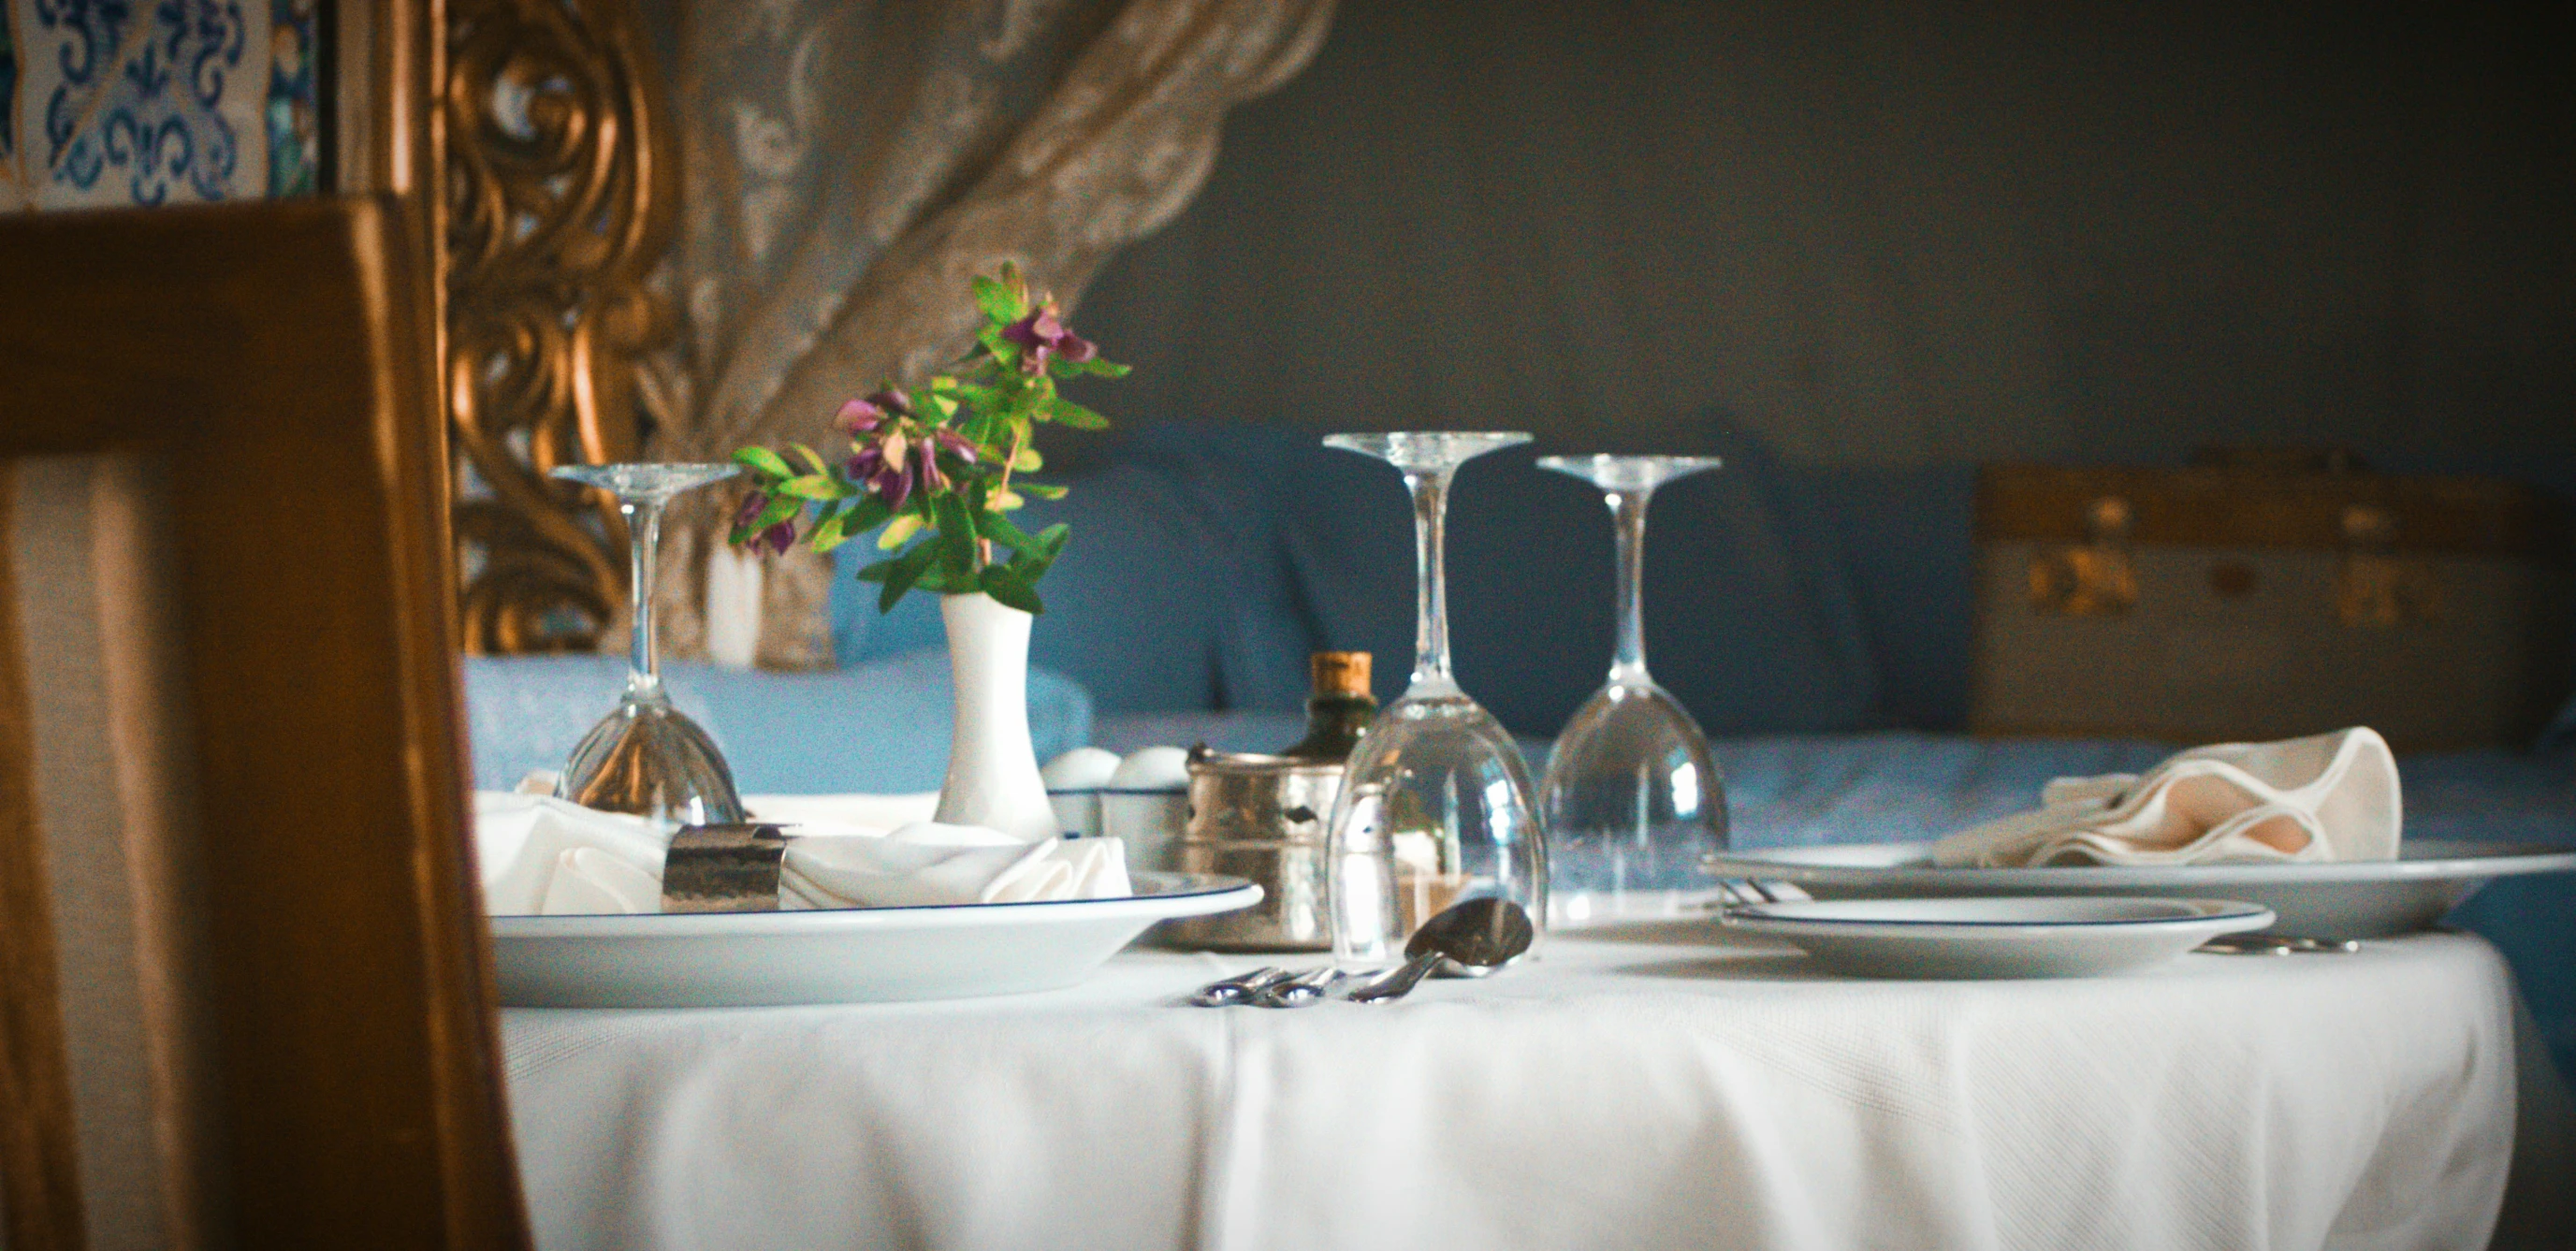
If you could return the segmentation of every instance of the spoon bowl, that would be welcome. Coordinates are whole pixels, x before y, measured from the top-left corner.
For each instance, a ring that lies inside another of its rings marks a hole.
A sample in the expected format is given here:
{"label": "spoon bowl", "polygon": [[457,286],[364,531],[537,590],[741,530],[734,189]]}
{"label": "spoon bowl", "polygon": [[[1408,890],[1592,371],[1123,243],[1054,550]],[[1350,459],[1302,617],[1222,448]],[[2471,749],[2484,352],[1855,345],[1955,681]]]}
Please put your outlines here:
{"label": "spoon bowl", "polygon": [[1535,939],[1535,927],[1526,909],[1511,900],[1488,897],[1459,902],[1426,921],[1406,944],[1407,962],[1391,973],[1352,992],[1347,999],[1360,1003],[1386,1002],[1403,997],[1436,969],[1455,966],[1463,976],[1483,976],[1525,953]]}

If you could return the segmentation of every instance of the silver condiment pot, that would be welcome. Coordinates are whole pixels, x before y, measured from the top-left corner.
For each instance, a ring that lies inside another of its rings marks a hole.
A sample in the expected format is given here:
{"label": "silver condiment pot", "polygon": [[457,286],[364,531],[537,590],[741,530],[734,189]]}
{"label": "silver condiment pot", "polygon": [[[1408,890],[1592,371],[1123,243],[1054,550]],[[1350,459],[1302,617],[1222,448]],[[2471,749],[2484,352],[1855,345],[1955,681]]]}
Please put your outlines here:
{"label": "silver condiment pot", "polygon": [[1219,752],[1195,748],[1189,763],[1188,809],[1174,864],[1182,872],[1224,874],[1248,879],[1263,886],[1262,902],[1250,909],[1165,923],[1160,935],[1163,943],[1184,948],[1247,951],[1318,951],[1331,949],[1326,841],[1331,813],[1345,771],[1342,762]]}

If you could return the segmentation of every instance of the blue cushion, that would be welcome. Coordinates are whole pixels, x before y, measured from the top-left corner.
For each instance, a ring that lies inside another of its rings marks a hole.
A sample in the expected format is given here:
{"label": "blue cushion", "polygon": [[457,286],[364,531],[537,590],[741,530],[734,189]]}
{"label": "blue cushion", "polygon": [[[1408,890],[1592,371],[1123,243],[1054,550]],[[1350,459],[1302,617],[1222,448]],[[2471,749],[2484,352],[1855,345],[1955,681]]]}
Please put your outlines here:
{"label": "blue cushion", "polygon": [[[1266,529],[1260,515],[1218,508],[1149,456],[1115,451],[1105,466],[1061,479],[1072,489],[1064,500],[1033,502],[1020,518],[1030,530],[1061,521],[1073,526],[1072,544],[1039,587],[1047,608],[1032,635],[1032,662],[1079,681],[1104,711],[1301,707],[1307,634],[1286,598],[1279,563],[1261,545]],[[837,654],[845,665],[911,649],[944,645],[936,595],[911,594],[888,616],[876,612],[877,587],[855,581],[855,570],[883,554],[863,539],[838,549],[838,575],[831,596]]]}
{"label": "blue cushion", "polygon": [[[664,681],[675,703],[713,735],[745,793],[915,792],[937,789],[945,773],[952,713],[952,688],[944,649],[917,651],[825,673],[779,674],[674,662],[665,665]],[[624,663],[605,656],[467,657],[465,679],[477,788],[508,789],[531,769],[559,769],[584,734],[615,705],[624,680]],[[1028,688],[1032,740],[1041,761],[1087,742],[1092,705],[1079,684],[1033,667]]]}
{"label": "blue cushion", "polygon": [[1790,471],[1794,497],[1809,501],[1836,546],[1875,659],[1881,715],[1892,725],[1929,730],[1960,729],[1967,724],[1973,639],[1975,465],[1959,464],[1915,468],[1799,467]]}
{"label": "blue cushion", "polygon": [[2576,744],[2576,695],[2571,695],[2570,699],[2558,712],[2539,737],[2537,746],[2542,749],[2551,749]]}
{"label": "blue cushion", "polygon": [[[1656,676],[1713,731],[1858,728],[1874,723],[1875,679],[1868,641],[1829,528],[1785,483],[1767,448],[1719,419],[1709,420],[1697,445],[1664,450],[1723,455],[1728,467],[1659,491],[1649,525],[1646,613],[1650,660]],[[1483,456],[1460,470],[1451,493],[1448,532],[1450,617],[1456,673],[1462,685],[1518,734],[1553,734],[1606,675],[1613,629],[1610,518],[1597,491],[1580,481],[1534,468],[1531,448]],[[1399,476],[1381,461],[1322,447],[1313,434],[1263,428],[1166,428],[1148,436],[1158,449],[1232,471],[1199,475],[1199,490],[1219,482],[1276,520],[1275,540],[1317,645],[1374,652],[1381,699],[1401,692],[1414,654],[1413,522]]]}

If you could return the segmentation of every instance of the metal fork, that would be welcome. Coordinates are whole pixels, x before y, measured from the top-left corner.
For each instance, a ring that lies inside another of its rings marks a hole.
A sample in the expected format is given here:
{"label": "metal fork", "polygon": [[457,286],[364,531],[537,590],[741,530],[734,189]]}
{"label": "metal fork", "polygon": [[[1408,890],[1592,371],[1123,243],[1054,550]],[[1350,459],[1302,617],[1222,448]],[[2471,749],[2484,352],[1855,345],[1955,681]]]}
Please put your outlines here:
{"label": "metal fork", "polygon": [[1345,975],[1335,966],[1323,966],[1272,982],[1264,986],[1245,1001],[1263,1008],[1291,1008],[1311,1005],[1324,999],[1332,986]]}
{"label": "metal fork", "polygon": [[2326,940],[2309,937],[2260,934],[2230,934],[2212,938],[2195,950],[2207,953],[2237,955],[2289,955],[2303,953],[2345,954],[2361,951],[2361,943],[2356,940]]}
{"label": "metal fork", "polygon": [[1810,900],[1812,896],[1801,888],[1786,882],[1765,882],[1747,878],[1718,879],[1718,888],[1725,906],[1733,906],[1764,903],[1779,903]]}
{"label": "metal fork", "polygon": [[1254,1002],[1256,997],[1272,985],[1287,980],[1292,976],[1287,970],[1276,967],[1263,967],[1247,973],[1213,982],[1201,988],[1190,996],[1190,1003],[1204,1007],[1218,1007]]}

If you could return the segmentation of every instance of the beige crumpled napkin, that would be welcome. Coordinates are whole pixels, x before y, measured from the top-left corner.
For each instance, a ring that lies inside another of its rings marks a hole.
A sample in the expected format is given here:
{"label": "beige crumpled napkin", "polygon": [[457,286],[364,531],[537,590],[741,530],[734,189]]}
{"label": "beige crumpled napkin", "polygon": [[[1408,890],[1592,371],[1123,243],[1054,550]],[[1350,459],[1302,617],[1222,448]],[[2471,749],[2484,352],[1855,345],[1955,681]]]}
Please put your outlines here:
{"label": "beige crumpled napkin", "polygon": [[[1029,844],[992,830],[914,821],[888,831],[851,823],[792,825],[781,874],[781,908],[792,910],[1118,898],[1132,895],[1123,847],[1116,838],[1051,839]],[[660,912],[661,875],[670,835],[638,817],[595,811],[549,796],[484,792],[477,795],[475,828],[487,910],[494,915],[636,914]],[[831,806],[834,815],[852,815],[871,806],[905,807],[899,797],[890,806],[857,802],[873,797],[852,797]]]}
{"label": "beige crumpled napkin", "polygon": [[2393,755],[2381,736],[2365,726],[2333,733],[2268,743],[2215,745],[2182,752],[2145,773],[2057,779],[2043,788],[2042,808],[1961,831],[1934,844],[1933,860],[1944,867],[2015,867],[2077,864],[2146,865],[2390,860],[2396,857],[2402,822],[2399,781]]}

